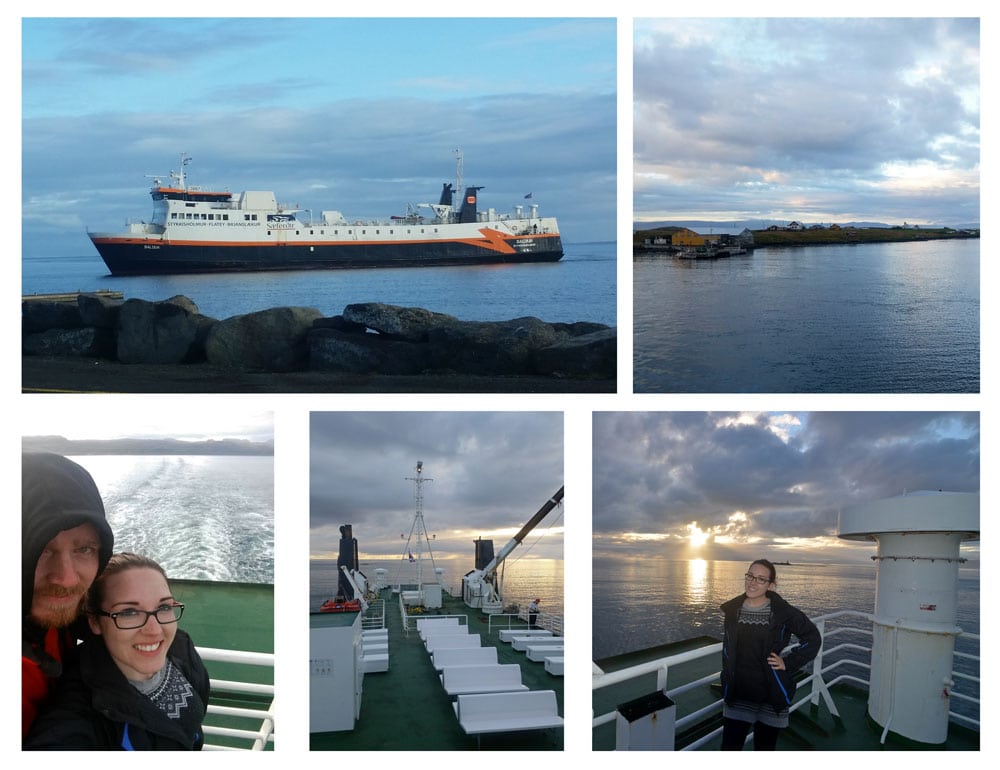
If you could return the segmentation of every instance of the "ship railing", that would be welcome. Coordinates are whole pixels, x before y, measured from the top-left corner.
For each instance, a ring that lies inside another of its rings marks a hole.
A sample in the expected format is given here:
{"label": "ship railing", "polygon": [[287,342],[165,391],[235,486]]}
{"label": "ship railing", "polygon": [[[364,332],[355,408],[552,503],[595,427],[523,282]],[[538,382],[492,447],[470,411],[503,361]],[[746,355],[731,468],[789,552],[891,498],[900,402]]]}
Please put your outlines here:
{"label": "ship railing", "polygon": [[[841,683],[850,683],[868,689],[870,680],[870,664],[873,614],[847,610],[816,617],[812,619],[821,633],[823,644],[812,665],[812,672],[797,682],[797,693],[800,697],[789,709],[790,714],[807,705],[814,706],[823,700],[832,715],[839,716],[830,688]],[[626,683],[643,676],[656,675],[656,690],[673,700],[688,692],[718,683],[718,671],[668,690],[670,668],[712,657],[719,659],[723,647],[719,642],[608,673],[595,669],[592,684],[592,692],[615,685]],[[953,670],[952,677],[955,684],[950,693],[951,698],[974,705],[978,715],[980,677]],[[675,719],[675,735],[723,711],[722,698]],[[979,667],[979,635],[963,632],[957,635],[954,657]],[[722,735],[722,725],[681,747],[680,750],[697,750]],[[949,710],[949,718],[978,731],[980,727],[979,718]],[[616,720],[616,710],[592,717],[592,730]],[[852,621],[851,625],[830,627],[830,621]],[[964,685],[977,694],[954,690]],[[975,647],[975,652],[960,651],[959,647]],[[869,640],[865,643],[858,643],[858,637]],[[829,642],[835,639],[837,643],[831,648]],[[864,628],[856,624],[859,620],[864,622]],[[843,642],[837,638],[848,636]]]}
{"label": "ship railing", "polygon": [[[520,610],[516,613],[498,613],[489,615],[487,632],[492,633],[501,629],[505,630],[517,627],[528,628],[529,622],[527,610]],[[549,630],[555,635],[563,636],[563,616],[550,613],[539,612],[536,621],[536,626]]]}
{"label": "ship railing", "polygon": [[386,613],[385,603],[384,599],[376,599],[370,602],[368,611],[362,618],[362,629],[367,630],[380,629],[385,628]]}
{"label": "ship railing", "polygon": [[[262,751],[272,746],[274,738],[274,685],[247,681],[235,681],[210,678],[210,685],[213,699],[218,696],[236,698],[245,705],[239,706],[228,706],[209,702],[203,730],[205,737],[204,750],[229,751],[241,750]],[[197,651],[204,661],[259,667],[270,669],[273,683],[274,654],[204,647],[198,646]]]}

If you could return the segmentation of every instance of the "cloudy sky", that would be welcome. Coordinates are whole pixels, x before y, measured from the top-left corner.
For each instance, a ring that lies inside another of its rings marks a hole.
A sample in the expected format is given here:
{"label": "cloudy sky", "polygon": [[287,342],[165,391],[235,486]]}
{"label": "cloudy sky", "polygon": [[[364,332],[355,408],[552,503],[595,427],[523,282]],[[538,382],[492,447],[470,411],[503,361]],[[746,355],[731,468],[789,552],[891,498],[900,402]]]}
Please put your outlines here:
{"label": "cloudy sky", "polygon": [[336,209],[353,219],[403,214],[406,203],[436,202],[443,182],[455,180],[457,148],[464,152],[464,183],[483,186],[482,204],[508,212],[530,192],[542,215],[557,216],[566,242],[614,240],[616,224],[616,25],[614,19],[75,19],[43,18],[22,21],[23,238],[26,257],[90,253],[85,230],[109,230],[151,215],[148,176],[178,169],[180,153],[190,153],[189,183],[209,188],[274,190],[279,200],[315,210]]}
{"label": "cloudy sky", "polygon": [[879,18],[788,18],[696,19],[637,19],[634,28],[634,219],[638,221],[687,220],[797,220],[815,224],[846,221],[958,225],[979,223],[980,106],[979,19]]}
{"label": "cloudy sky", "polygon": [[867,561],[874,552],[873,544],[842,541],[836,537],[839,509],[922,490],[978,493],[980,486],[979,414],[972,412],[816,412],[810,413],[596,412],[594,416],[593,527],[596,556],[616,555],[749,560],[760,557],[796,561]]}
{"label": "cloudy sky", "polygon": [[[435,560],[473,559],[475,538],[493,539],[499,551],[563,484],[563,418],[560,412],[366,412],[311,413],[310,418],[310,537],[312,558],[336,558],[342,524],[352,524],[362,560],[401,558],[407,545],[400,535],[411,535],[415,514],[416,464],[422,460],[423,512],[427,533],[435,536],[432,546]],[[556,507],[526,537],[516,553],[519,558],[562,558],[563,528],[562,506]]]}

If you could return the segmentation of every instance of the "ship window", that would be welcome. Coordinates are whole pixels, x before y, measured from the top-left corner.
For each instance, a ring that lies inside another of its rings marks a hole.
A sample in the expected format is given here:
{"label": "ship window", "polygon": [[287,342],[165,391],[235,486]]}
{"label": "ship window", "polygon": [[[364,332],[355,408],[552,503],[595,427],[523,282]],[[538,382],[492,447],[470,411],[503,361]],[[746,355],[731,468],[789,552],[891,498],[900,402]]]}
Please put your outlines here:
{"label": "ship window", "polygon": [[254,214],[251,216],[252,221],[257,221],[258,217],[258,215]]}
{"label": "ship window", "polygon": [[229,217],[228,214],[223,214],[223,219],[224,221],[228,221]]}
{"label": "ship window", "polygon": [[199,217],[203,220],[207,220],[207,215],[203,213]]}
{"label": "ship window", "polygon": [[190,202],[186,202],[185,205],[187,207],[192,207],[192,209],[195,205],[195,204]]}

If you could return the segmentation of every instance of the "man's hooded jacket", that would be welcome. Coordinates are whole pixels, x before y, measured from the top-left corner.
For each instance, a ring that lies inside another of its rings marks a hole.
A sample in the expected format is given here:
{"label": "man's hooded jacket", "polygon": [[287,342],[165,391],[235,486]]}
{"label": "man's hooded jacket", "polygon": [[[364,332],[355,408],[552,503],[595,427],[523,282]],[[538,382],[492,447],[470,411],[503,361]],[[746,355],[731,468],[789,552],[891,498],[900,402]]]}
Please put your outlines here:
{"label": "man's hooded jacket", "polygon": [[71,629],[50,629],[39,626],[30,617],[37,562],[47,544],[60,532],[85,524],[92,525],[100,540],[98,574],[103,570],[112,554],[114,543],[113,533],[106,520],[104,505],[96,485],[89,473],[77,463],[59,455],[48,453],[22,453],[22,736],[26,734],[53,682],[62,672],[63,657],[74,649],[76,636]]}

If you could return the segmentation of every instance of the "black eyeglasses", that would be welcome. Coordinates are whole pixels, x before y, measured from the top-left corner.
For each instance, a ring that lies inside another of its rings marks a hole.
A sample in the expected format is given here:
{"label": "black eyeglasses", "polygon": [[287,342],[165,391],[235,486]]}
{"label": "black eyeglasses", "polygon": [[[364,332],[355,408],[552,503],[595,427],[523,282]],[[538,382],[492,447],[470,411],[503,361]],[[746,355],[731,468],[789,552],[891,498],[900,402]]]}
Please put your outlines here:
{"label": "black eyeglasses", "polygon": [[749,582],[750,581],[754,581],[761,585],[766,585],[771,582],[769,577],[756,576],[749,572],[745,574],[745,580]]}
{"label": "black eyeglasses", "polygon": [[140,628],[146,625],[150,616],[154,617],[159,624],[163,625],[177,622],[182,616],[185,605],[178,603],[171,605],[163,605],[152,611],[147,611],[129,608],[117,612],[111,613],[99,610],[94,613],[101,616],[110,617],[118,628],[122,630],[128,630]]}

